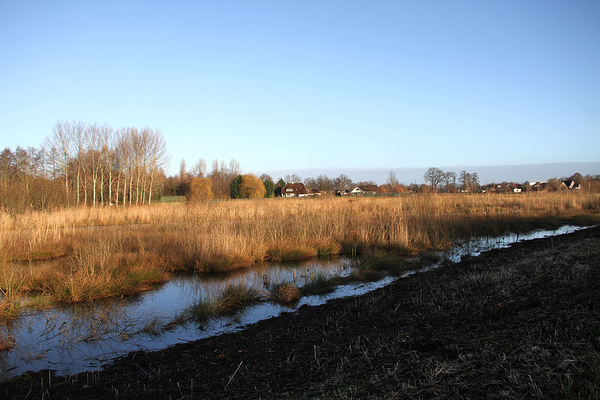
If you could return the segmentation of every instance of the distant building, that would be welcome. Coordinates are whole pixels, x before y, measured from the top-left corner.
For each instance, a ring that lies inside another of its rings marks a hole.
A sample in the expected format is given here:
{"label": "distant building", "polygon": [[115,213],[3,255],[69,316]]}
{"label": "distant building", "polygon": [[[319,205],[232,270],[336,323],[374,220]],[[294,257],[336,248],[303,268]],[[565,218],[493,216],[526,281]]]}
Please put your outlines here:
{"label": "distant building", "polygon": [[580,190],[581,188],[581,184],[575,184],[577,183],[573,180],[566,180],[561,182],[561,189],[576,190]]}
{"label": "distant building", "polygon": [[281,193],[281,197],[304,197],[313,195],[315,194],[310,192],[312,191],[306,187],[303,183],[292,183],[287,184],[282,188]]}

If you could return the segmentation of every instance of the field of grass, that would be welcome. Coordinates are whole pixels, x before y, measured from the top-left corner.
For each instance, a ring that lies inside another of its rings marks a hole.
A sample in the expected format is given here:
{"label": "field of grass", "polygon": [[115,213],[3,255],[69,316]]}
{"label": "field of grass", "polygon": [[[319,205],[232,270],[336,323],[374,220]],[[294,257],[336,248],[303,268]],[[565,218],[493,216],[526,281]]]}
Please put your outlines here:
{"label": "field of grass", "polygon": [[189,204],[158,204],[150,206],[71,209],[13,215],[0,213],[0,321],[15,317],[33,294],[36,307],[62,302],[83,302],[106,297],[125,295],[148,289],[154,284],[167,280],[171,271],[186,270],[211,273],[247,267],[265,261],[292,261],[344,253],[352,256],[376,255],[377,262],[385,264],[386,255],[398,256],[413,255],[429,250],[448,248],[452,242],[461,239],[555,227],[567,223],[586,225],[599,223],[600,195],[595,193],[560,192],[556,193],[456,195],[422,195],[388,198],[275,199],[257,202],[248,201]]}

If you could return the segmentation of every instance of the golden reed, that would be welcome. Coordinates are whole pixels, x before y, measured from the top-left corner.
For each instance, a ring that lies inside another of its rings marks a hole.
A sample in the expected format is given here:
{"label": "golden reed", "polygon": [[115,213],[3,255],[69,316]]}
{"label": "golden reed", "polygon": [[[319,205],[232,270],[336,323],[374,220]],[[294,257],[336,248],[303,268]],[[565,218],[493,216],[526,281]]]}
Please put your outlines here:
{"label": "golden reed", "polygon": [[[442,194],[412,195],[398,197],[281,199],[198,203],[194,204],[157,204],[152,206],[79,208],[14,215],[0,213],[0,290],[11,293],[11,297],[26,293],[48,296],[53,302],[78,302],[131,293],[149,288],[154,283],[168,279],[168,273],[177,270],[194,270],[200,272],[213,272],[245,267],[268,260],[285,261],[343,253],[351,255],[381,251],[401,255],[409,255],[433,249],[446,249],[454,240],[555,226],[565,223],[597,224],[600,207],[600,195],[595,193],[557,192],[552,193],[502,194]],[[10,301],[9,296],[3,295],[3,301]]]}

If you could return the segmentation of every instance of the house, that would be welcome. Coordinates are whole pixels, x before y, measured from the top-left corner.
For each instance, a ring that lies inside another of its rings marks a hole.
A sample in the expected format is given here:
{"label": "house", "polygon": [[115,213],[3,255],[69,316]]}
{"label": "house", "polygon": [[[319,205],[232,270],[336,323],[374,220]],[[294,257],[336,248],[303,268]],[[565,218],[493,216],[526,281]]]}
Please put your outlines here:
{"label": "house", "polygon": [[360,185],[362,186],[357,186],[355,187],[351,190],[346,190],[346,195],[357,196],[372,196],[376,195],[378,187],[377,185]]}
{"label": "house", "polygon": [[309,190],[312,195],[322,196],[322,192],[317,188],[313,188],[309,189]]}
{"label": "house", "polygon": [[306,187],[303,183],[296,183],[292,182],[287,184],[282,188],[281,193],[281,197],[304,197],[313,195],[315,194],[310,192],[312,191]]}
{"label": "house", "polygon": [[514,193],[520,193],[522,192],[522,188],[521,185],[513,183],[509,183],[508,186],[510,190]]}
{"label": "house", "polygon": [[364,193],[361,188],[357,186],[348,193],[349,195],[356,196],[364,195]]}
{"label": "house", "polygon": [[364,195],[373,196],[377,194],[378,186],[376,185],[362,185],[358,187],[361,189],[364,194]]}
{"label": "house", "polygon": [[565,189],[572,190],[570,189],[576,190],[580,190],[581,188],[581,184],[575,184],[577,183],[573,180],[564,180],[566,181],[562,181],[560,187],[561,189]]}

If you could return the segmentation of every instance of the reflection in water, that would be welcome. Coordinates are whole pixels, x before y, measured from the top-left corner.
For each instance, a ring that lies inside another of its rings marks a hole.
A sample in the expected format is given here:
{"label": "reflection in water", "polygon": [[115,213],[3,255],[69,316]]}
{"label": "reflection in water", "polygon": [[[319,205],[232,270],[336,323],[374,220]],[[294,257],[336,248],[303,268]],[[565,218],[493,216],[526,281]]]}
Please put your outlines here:
{"label": "reflection in water", "polygon": [[[217,318],[202,326],[192,323],[162,329],[187,307],[199,300],[218,296],[226,286],[241,284],[263,290],[265,280],[271,283],[293,282],[299,287],[306,285],[316,273],[345,276],[351,273],[348,260],[342,258],[331,261],[319,261],[282,265],[261,265],[251,269],[225,275],[213,276],[204,276],[196,274],[183,274],[175,276],[167,283],[158,289],[123,299],[102,301],[92,304],[67,305],[43,311],[32,311],[4,327],[16,342],[14,348],[0,353],[0,379],[7,379],[30,370],[52,369],[61,375],[96,369],[109,360],[136,350],[156,350],[178,343],[195,340],[221,333],[241,329],[248,324],[275,316],[287,311],[296,311],[300,306],[321,304],[332,298],[361,294],[386,285],[395,279],[388,277],[376,282],[351,284],[338,287],[334,292],[326,295],[303,297],[298,304],[291,307],[268,303],[260,303],[233,316]],[[553,231],[538,231],[524,235],[509,235],[497,238],[478,239],[455,244],[448,252],[440,253],[442,257],[457,263],[465,254],[476,255],[489,249],[506,247],[518,241],[572,232],[581,228],[569,226]],[[438,267],[441,263],[420,270]],[[406,275],[420,271],[410,271]]]}

